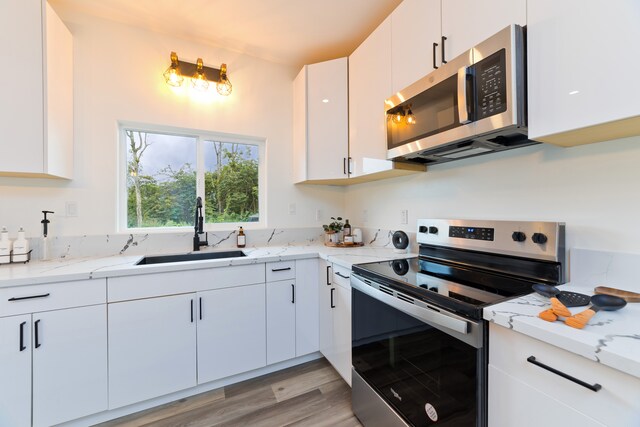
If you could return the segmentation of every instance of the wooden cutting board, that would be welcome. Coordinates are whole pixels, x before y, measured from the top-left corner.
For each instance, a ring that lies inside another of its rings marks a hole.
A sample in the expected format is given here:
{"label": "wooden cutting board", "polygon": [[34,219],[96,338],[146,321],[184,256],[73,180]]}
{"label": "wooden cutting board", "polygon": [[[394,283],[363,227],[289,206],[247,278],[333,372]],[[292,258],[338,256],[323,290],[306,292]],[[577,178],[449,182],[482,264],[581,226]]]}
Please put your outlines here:
{"label": "wooden cutting board", "polygon": [[594,289],[595,294],[602,294],[616,296],[622,298],[629,303],[636,303],[640,302],[640,293],[637,293],[629,291],[614,288],[599,286]]}

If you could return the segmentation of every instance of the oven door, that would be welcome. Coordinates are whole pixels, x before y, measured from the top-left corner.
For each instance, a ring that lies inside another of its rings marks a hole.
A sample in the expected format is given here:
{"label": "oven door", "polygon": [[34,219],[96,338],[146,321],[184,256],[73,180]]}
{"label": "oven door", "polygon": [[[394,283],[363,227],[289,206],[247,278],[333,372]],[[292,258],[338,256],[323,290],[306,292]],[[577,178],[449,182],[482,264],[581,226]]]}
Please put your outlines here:
{"label": "oven door", "polygon": [[[440,426],[486,426],[486,347],[483,342],[486,335],[486,322],[474,322],[424,303],[356,275],[352,275],[352,352],[353,374],[353,410],[366,427],[383,425]],[[394,415],[398,421],[391,421]]]}

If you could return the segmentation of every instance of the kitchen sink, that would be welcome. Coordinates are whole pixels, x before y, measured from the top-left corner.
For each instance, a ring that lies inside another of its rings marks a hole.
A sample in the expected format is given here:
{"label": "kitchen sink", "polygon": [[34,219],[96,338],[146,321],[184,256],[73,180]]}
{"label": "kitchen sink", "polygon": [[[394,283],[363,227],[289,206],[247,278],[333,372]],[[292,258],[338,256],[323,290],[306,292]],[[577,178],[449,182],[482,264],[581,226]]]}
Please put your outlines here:
{"label": "kitchen sink", "polygon": [[220,259],[246,256],[246,254],[239,250],[231,250],[229,251],[208,252],[198,253],[189,253],[185,254],[169,255],[147,256],[141,259],[136,265],[145,265],[166,263],[179,262],[203,260]]}

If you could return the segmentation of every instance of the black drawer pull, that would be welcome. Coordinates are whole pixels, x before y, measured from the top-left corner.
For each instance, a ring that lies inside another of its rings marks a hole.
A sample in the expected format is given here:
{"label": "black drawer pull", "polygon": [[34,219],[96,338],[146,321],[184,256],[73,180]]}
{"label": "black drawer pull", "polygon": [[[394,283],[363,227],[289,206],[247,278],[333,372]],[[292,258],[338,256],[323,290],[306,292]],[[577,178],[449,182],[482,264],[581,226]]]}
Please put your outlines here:
{"label": "black drawer pull", "polygon": [[39,348],[41,345],[39,341],[39,325],[40,319],[34,322],[35,345],[35,348]]}
{"label": "black drawer pull", "polygon": [[292,295],[291,303],[295,304],[295,286],[296,285],[292,284],[291,283]]}
{"label": "black drawer pull", "polygon": [[331,266],[327,266],[326,269],[326,284],[330,286],[331,285],[330,274],[330,270]]}
{"label": "black drawer pull", "polygon": [[349,279],[349,276],[345,276],[341,274],[342,273],[336,271],[335,274],[342,278],[347,279]]}
{"label": "black drawer pull", "polygon": [[20,324],[20,338],[19,351],[21,352],[25,350],[26,348],[26,346],[24,346],[24,326],[26,325],[26,321]]}
{"label": "black drawer pull", "polygon": [[540,367],[544,369],[560,376],[595,392],[599,391],[602,387],[601,385],[596,383],[592,385],[585,382],[567,374],[553,368],[540,362],[538,362],[534,356],[529,356],[527,359],[528,362]]}
{"label": "black drawer pull", "polygon": [[16,301],[32,299],[39,298],[44,298],[50,296],[50,293],[46,293],[46,294],[37,295],[22,297],[13,297],[8,299],[9,302]]}
{"label": "black drawer pull", "polygon": [[191,312],[190,315],[191,319],[190,319],[192,324],[194,321],[194,302],[192,298],[190,301],[190,308]]}
{"label": "black drawer pull", "polygon": [[335,308],[334,301],[334,294],[335,288],[331,288],[330,293],[330,300],[331,308]]}
{"label": "black drawer pull", "polygon": [[285,271],[291,270],[291,267],[288,267],[284,268],[272,269],[272,272],[276,272]]}
{"label": "black drawer pull", "polygon": [[199,300],[199,319],[201,320],[203,319],[202,310],[202,297],[200,297]]}

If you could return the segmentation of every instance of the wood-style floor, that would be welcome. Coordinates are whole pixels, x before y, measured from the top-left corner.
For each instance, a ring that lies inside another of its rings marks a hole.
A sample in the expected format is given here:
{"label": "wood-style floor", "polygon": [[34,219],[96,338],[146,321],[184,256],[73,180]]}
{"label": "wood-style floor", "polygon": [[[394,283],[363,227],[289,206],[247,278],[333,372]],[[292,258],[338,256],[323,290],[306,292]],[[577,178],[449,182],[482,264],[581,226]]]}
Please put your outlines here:
{"label": "wood-style floor", "polygon": [[143,426],[164,427],[257,426],[271,427],[278,426],[338,426],[342,427],[361,426],[351,409],[351,389],[324,358],[308,363],[187,398],[101,424],[100,427],[139,427]]}

